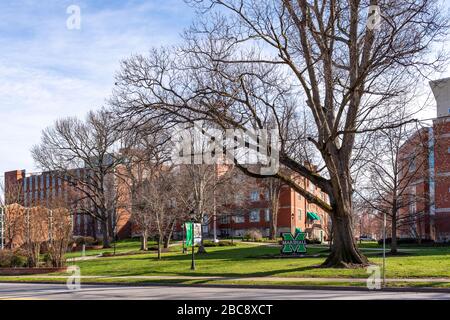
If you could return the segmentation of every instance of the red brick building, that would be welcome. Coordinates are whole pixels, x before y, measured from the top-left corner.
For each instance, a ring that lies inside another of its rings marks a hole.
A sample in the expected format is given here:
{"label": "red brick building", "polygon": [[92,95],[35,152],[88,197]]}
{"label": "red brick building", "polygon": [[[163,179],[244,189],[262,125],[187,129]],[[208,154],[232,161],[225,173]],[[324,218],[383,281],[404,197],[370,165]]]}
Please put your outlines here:
{"label": "red brick building", "polygon": [[[51,207],[56,201],[58,206],[64,206],[70,210],[72,216],[73,232],[74,236],[88,236],[96,238],[101,238],[101,224],[90,215],[83,212],[80,201],[73,201],[77,196],[77,191],[67,183],[67,179],[62,178],[51,172],[45,172],[37,174],[26,174],[26,170],[17,170],[5,173],[5,202],[7,205],[18,204],[26,208],[41,206],[42,207]],[[119,236],[125,238],[129,236],[129,231],[128,220],[122,225],[118,226]],[[86,169],[75,169],[73,174],[82,175],[86,174]],[[111,220],[111,231],[113,228],[113,220]]]}
{"label": "red brick building", "polygon": [[[318,240],[322,242],[328,240],[329,222],[328,214],[315,204],[310,204],[305,198],[288,186],[283,186],[280,193],[279,206],[277,217],[277,233],[288,232],[294,233],[298,229],[307,233],[307,238]],[[236,209],[236,212],[231,215],[224,215],[220,216],[217,222],[218,236],[243,236],[249,229],[258,229],[263,236],[267,237],[270,233],[271,215],[270,210],[271,204],[269,200],[269,194],[261,180],[245,177],[248,181],[249,187],[244,191],[248,200],[248,204],[245,209]],[[323,201],[329,202],[327,195],[311,182],[303,178],[299,178],[298,182],[302,185],[310,192],[321,198]],[[211,230],[212,226],[207,229]]]}
{"label": "red brick building", "polygon": [[[39,174],[27,175],[25,170],[5,172],[5,198],[7,204],[17,203],[25,207],[40,206],[47,207],[52,200],[62,199],[69,205],[73,220],[74,236],[89,236],[101,238],[101,232],[100,223],[96,221],[88,214],[84,214],[75,206],[70,203],[70,199],[74,197],[74,190],[64,180],[49,172]],[[259,229],[264,236],[269,236],[271,218],[269,207],[268,194],[260,180],[243,176],[247,181],[246,185],[251,187],[239,191],[245,193],[248,200],[246,208],[238,208],[231,214],[224,215],[217,212],[216,229],[219,237],[234,236],[243,236],[249,229]],[[285,186],[281,189],[278,217],[277,218],[278,234],[282,232],[294,232],[299,229],[307,233],[309,239],[324,241],[328,240],[329,220],[328,215],[316,205],[308,203],[306,199],[289,187]],[[133,236],[129,210],[129,206],[123,203],[116,211],[118,238],[125,238]],[[299,182],[312,193],[328,202],[328,196],[317,187],[306,179],[300,178]],[[118,185],[121,203],[130,199],[128,193],[123,186]],[[213,219],[203,227],[205,235],[213,236]],[[77,174],[84,175],[84,169],[76,169]],[[111,221],[111,231],[114,223]]]}
{"label": "red brick building", "polygon": [[401,215],[411,217],[409,224],[399,230],[399,237],[417,237],[421,239],[430,239],[439,242],[445,242],[450,241],[450,78],[432,82],[430,84],[437,102],[437,118],[433,120],[432,126],[417,131],[402,147],[403,161],[411,161],[411,171],[417,171],[409,186],[411,195],[415,200],[409,202],[408,207],[401,210]]}

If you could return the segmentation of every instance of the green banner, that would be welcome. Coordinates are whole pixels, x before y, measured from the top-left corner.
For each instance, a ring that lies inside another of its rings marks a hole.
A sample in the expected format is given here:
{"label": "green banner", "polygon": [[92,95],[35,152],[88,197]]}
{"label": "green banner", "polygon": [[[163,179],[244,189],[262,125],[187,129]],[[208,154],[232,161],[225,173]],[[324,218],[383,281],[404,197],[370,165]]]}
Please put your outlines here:
{"label": "green banner", "polygon": [[185,223],[186,239],[186,246],[189,247],[193,245],[194,239],[194,224],[191,222],[187,222]]}

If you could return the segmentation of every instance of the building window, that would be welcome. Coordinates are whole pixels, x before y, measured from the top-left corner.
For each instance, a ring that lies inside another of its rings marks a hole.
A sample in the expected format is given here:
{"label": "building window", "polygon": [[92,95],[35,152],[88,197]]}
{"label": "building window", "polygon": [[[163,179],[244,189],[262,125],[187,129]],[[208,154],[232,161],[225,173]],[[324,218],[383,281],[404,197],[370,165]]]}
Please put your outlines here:
{"label": "building window", "polygon": [[448,147],[448,152],[450,155],[450,147]]}
{"label": "building window", "polygon": [[267,191],[265,193],[265,198],[266,200],[270,200],[270,193],[271,192]]}
{"label": "building window", "polygon": [[44,177],[42,174],[40,178],[41,184],[41,188],[43,191],[44,187]]}
{"label": "building window", "polygon": [[267,208],[265,210],[265,220],[266,222],[270,222],[271,220],[270,210],[271,209]]}
{"label": "building window", "polygon": [[314,193],[315,189],[315,185],[311,182],[309,184],[309,188],[311,193]]}
{"label": "building window", "polygon": [[298,209],[298,220],[301,221],[302,219],[302,210],[300,209]]}
{"label": "building window", "polygon": [[255,223],[260,222],[260,214],[259,210],[252,210],[251,212],[250,210],[250,214],[249,218],[250,222]]}
{"label": "building window", "polygon": [[409,163],[408,170],[410,172],[414,172],[416,169],[415,159],[411,158]]}
{"label": "building window", "polygon": [[29,190],[32,191],[33,185],[33,181],[32,177],[27,178],[29,179]]}
{"label": "building window", "polygon": [[300,193],[297,193],[298,197],[298,200],[301,201],[302,199],[302,197]]}
{"label": "building window", "polygon": [[257,191],[252,191],[250,197],[251,201],[259,201],[259,192]]}
{"label": "building window", "polygon": [[450,115],[450,109],[449,107],[448,112]]}
{"label": "building window", "polygon": [[244,223],[245,221],[245,219],[243,215],[235,215],[237,216],[233,216],[233,219],[234,223]]}
{"label": "building window", "polygon": [[220,218],[220,223],[223,224],[229,224],[230,222],[229,216],[223,216],[221,217]]}

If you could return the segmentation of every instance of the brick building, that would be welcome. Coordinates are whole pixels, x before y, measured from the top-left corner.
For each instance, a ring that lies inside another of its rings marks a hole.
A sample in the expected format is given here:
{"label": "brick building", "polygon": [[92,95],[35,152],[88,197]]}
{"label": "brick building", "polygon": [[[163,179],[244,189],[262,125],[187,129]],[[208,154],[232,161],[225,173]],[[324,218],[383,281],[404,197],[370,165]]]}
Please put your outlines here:
{"label": "brick building", "polygon": [[450,78],[430,82],[437,104],[437,117],[432,121],[432,126],[418,130],[402,147],[402,161],[410,161],[409,169],[416,173],[409,186],[412,199],[409,203],[408,207],[401,210],[401,216],[410,216],[410,223],[399,230],[399,237],[417,237],[421,239],[430,239],[439,242],[445,242],[450,241]]}
{"label": "brick building", "polygon": [[[65,207],[71,211],[74,236],[88,236],[101,239],[102,235],[100,222],[96,221],[92,216],[86,213],[81,209],[86,209],[86,204],[76,200],[79,198],[79,192],[68,184],[67,178],[63,178],[52,172],[46,172],[35,174],[27,174],[25,170],[18,170],[5,173],[5,202],[7,205],[18,204],[25,208],[40,207],[45,207],[49,208],[53,206]],[[117,230],[119,238],[124,238],[129,237],[131,228],[129,220],[122,217],[117,220]],[[82,168],[74,170],[73,174],[79,176],[86,175],[87,170]],[[113,216],[110,222],[113,231],[115,218]],[[117,210],[118,215],[122,213],[122,210]]]}
{"label": "brick building", "polygon": [[[50,172],[46,172],[38,174],[27,175],[25,170],[5,172],[5,199],[7,204],[16,203],[24,207],[32,207],[37,206],[48,207],[51,202],[57,200],[67,204],[73,218],[73,231],[75,236],[88,236],[102,238],[100,223],[87,214],[81,212],[72,199],[76,198],[76,192],[65,180]],[[249,187],[242,191],[248,199],[246,208],[237,208],[230,214],[224,215],[217,211],[216,229],[219,237],[234,236],[243,236],[249,229],[259,229],[264,236],[269,236],[271,219],[269,207],[268,194],[259,180],[242,175]],[[283,232],[294,232],[299,229],[307,233],[308,238],[323,241],[328,239],[329,222],[328,215],[316,205],[308,203],[306,199],[286,185],[281,189],[279,209],[277,220],[278,233]],[[124,238],[135,236],[132,232],[130,207],[125,202],[130,199],[124,185],[118,184],[117,188],[122,203],[116,211],[114,220],[116,221],[118,238]],[[328,196],[317,187],[306,179],[300,178],[299,182],[313,194],[328,202]],[[212,236],[214,227],[212,218],[203,228],[205,236]],[[85,175],[85,169],[76,169],[78,175]],[[111,221],[111,231],[114,223]]]}
{"label": "brick building", "polygon": [[[231,214],[220,215],[218,211],[217,228],[219,237],[236,236],[243,236],[249,229],[258,229],[263,236],[267,237],[270,233],[271,215],[270,210],[271,204],[269,200],[269,193],[266,186],[259,180],[242,175],[246,182],[246,190],[242,190],[247,198],[247,204],[245,208],[238,208]],[[282,186],[279,201],[279,208],[277,216],[277,230],[278,234],[285,232],[294,232],[299,229],[307,234],[307,238],[318,240],[322,242],[328,240],[329,230],[329,221],[328,214],[316,205],[310,203],[298,193],[288,186]],[[306,179],[302,178],[298,178],[298,183],[310,192],[325,201],[329,202],[328,196],[312,183]],[[207,234],[211,235],[212,224],[207,228]]]}

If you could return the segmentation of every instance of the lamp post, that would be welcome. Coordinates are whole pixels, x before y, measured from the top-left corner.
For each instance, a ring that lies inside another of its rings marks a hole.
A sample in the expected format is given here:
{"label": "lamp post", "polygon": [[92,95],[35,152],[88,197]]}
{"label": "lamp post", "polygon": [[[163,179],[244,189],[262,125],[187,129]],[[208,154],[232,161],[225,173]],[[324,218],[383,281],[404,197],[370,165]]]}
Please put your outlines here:
{"label": "lamp post", "polygon": [[194,222],[193,220],[191,221],[192,227],[191,225],[192,231],[192,244],[191,242],[192,248],[191,266],[191,270],[195,270],[196,269],[195,262],[195,233],[194,226]]}

